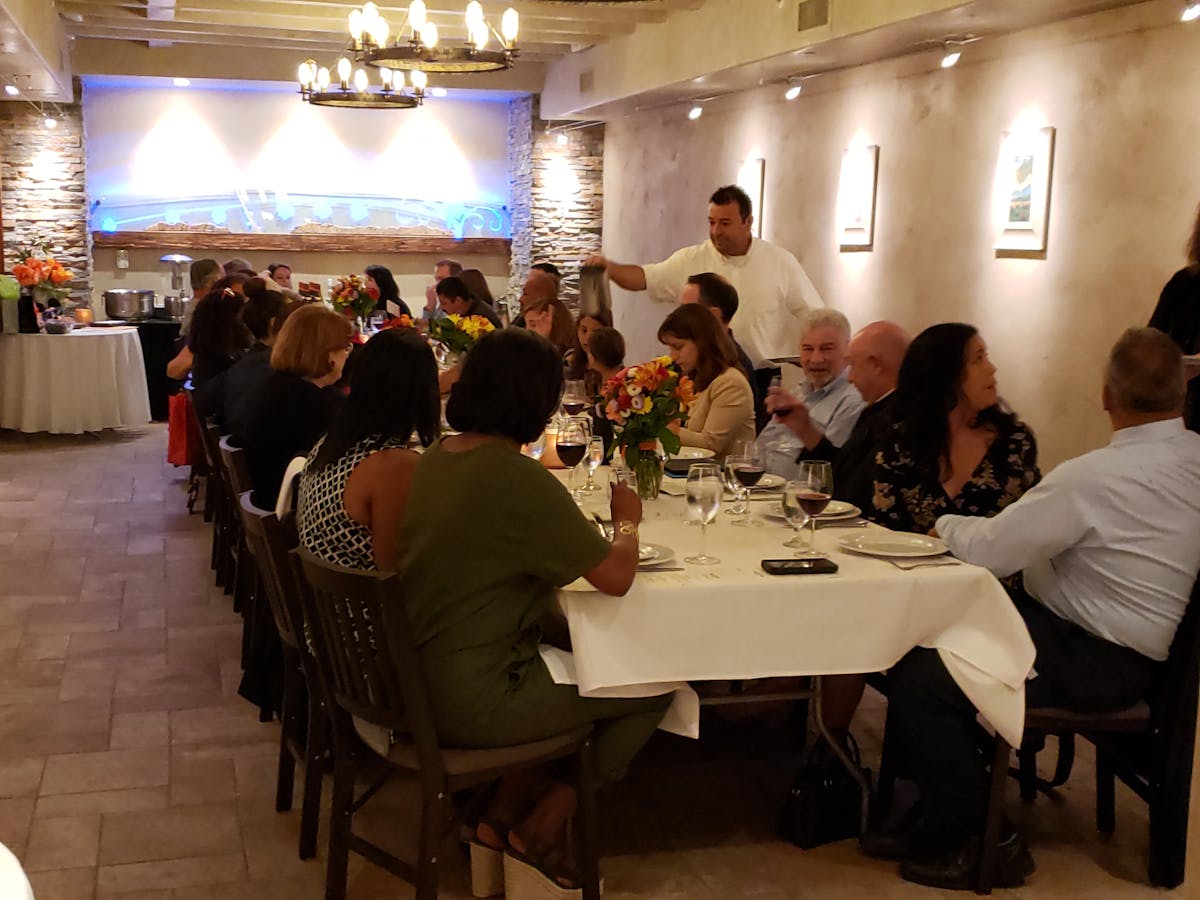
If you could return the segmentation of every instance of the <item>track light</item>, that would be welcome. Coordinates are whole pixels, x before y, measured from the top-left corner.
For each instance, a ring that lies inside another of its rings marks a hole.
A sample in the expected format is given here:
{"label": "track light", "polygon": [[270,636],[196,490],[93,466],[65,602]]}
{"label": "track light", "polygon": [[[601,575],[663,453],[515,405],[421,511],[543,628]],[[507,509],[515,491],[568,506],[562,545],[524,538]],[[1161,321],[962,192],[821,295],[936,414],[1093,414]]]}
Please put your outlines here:
{"label": "track light", "polygon": [[940,64],[942,69],[947,69],[955,66],[961,57],[961,51],[948,48],[948,52],[943,57]]}
{"label": "track light", "polygon": [[803,89],[801,84],[797,83],[790,86],[784,94],[785,100],[792,101],[799,97]]}
{"label": "track light", "polygon": [[4,86],[5,93],[12,98],[18,96],[22,93],[15,83],[9,83]]}
{"label": "track light", "polygon": [[50,116],[46,116],[44,120],[44,124],[45,128],[49,129],[53,129],[57,127],[57,120]]}
{"label": "track light", "polygon": [[1181,16],[1181,21],[1185,23],[1191,22],[1200,19],[1200,2],[1192,2],[1186,6]]}
{"label": "track light", "polygon": [[569,143],[569,138],[565,132],[559,132],[556,139],[559,146],[565,146]]}
{"label": "track light", "polygon": [[703,115],[703,107],[698,104],[694,104],[688,112],[688,118],[693,121],[697,120]]}

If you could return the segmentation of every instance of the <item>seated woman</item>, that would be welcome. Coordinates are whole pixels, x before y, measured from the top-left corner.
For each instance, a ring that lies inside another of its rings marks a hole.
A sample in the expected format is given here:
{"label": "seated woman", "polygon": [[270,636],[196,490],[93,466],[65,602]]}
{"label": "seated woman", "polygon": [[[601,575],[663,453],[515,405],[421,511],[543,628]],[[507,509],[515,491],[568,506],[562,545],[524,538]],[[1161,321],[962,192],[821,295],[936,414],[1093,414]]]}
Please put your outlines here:
{"label": "seated woman", "polygon": [[[576,331],[578,343],[584,354],[585,364],[585,372],[584,377],[590,397],[598,393],[597,374],[592,367],[592,360],[589,350],[589,337],[598,330],[604,328],[612,329],[613,323],[611,313],[602,310],[595,315],[579,315],[576,321]],[[624,343],[622,338],[622,347],[621,356],[623,361],[624,353]]]}
{"label": "seated woman", "polygon": [[585,381],[592,406],[588,413],[592,421],[592,434],[603,439],[606,459],[614,437],[613,424],[606,416],[601,406],[600,394],[604,383],[616,375],[624,368],[625,344],[623,337],[614,327],[600,327],[591,331],[585,346],[588,369]]}
{"label": "seated woman", "polygon": [[[641,504],[635,493],[621,485],[613,486],[611,511],[617,534],[610,544],[580,512],[562,483],[535,461],[520,454],[522,445],[537,439],[561,400],[563,375],[559,350],[546,340],[521,328],[486,334],[467,356],[460,381],[453,387],[446,414],[450,426],[462,433],[442,438],[421,456],[412,485],[399,537],[399,570],[404,576],[406,604],[427,671],[433,710],[440,738],[449,746],[488,748],[545,739],[594,722],[597,765],[602,779],[617,779],[656,728],[671,698],[607,699],[581,697],[574,686],[555,684],[539,654],[540,617],[555,604],[556,590],[582,576],[603,594],[622,595],[630,588],[637,566]],[[567,822],[575,807],[575,788],[561,782],[536,792],[527,777],[505,779],[477,833],[480,843],[508,853],[549,877],[548,894],[579,883],[566,859]]]}
{"label": "seated woman", "polygon": [[364,283],[367,289],[376,288],[379,292],[379,299],[376,305],[376,309],[383,312],[389,317],[396,317],[402,315],[412,316],[411,309],[401,297],[398,286],[392,273],[388,268],[380,265],[368,265],[364,272]]}
{"label": "seated woman", "polygon": [[321,305],[301,307],[288,317],[271,352],[271,373],[259,394],[243,444],[253,487],[252,501],[259,509],[274,509],[285,470],[294,456],[306,456],[326,431],[344,398],[333,386],[340,378],[349,353],[354,329],[349,319]]}
{"label": "seated woman", "polygon": [[242,322],[242,312],[246,299],[245,290],[248,280],[240,275],[219,282],[210,295],[197,308],[193,316],[187,342],[187,348],[191,356],[191,379],[197,411],[203,417],[220,414],[221,377],[253,343],[253,337]]}
{"label": "seated woman", "polygon": [[658,340],[668,347],[671,357],[694,382],[696,396],[686,428],[673,427],[684,445],[714,450],[719,460],[739,441],[753,441],[755,437],[754,396],[748,380],[740,368],[732,342],[725,330],[707,309],[697,303],[678,306],[665,319],[658,332]]}
{"label": "seated woman", "polygon": [[256,342],[225,374],[222,380],[222,401],[221,422],[226,432],[232,436],[235,446],[241,446],[248,428],[259,393],[271,374],[270,355],[284,322],[291,311],[299,308],[299,304],[290,301],[283,295],[265,288],[259,290],[254,279],[247,287],[247,301],[242,310],[242,322],[254,337]]}
{"label": "seated woman", "polygon": [[550,341],[560,351],[566,376],[568,380],[582,379],[586,370],[586,360],[579,342],[575,324],[567,307],[557,297],[535,303],[525,310],[525,327]]}
{"label": "seated woman", "polygon": [[437,384],[437,366],[430,348],[413,329],[391,329],[375,335],[357,352],[351,377],[349,397],[322,440],[312,450],[300,478],[297,523],[301,543],[314,554],[332,564],[364,570],[393,571],[396,563],[396,535],[404,513],[412,477],[420,456],[408,449],[414,430],[422,446],[429,446],[437,436],[441,413]]}
{"label": "seated woman", "polygon": [[476,268],[463,269],[458,276],[465,286],[472,298],[486,304],[490,307],[496,306],[494,297],[482,272]]}

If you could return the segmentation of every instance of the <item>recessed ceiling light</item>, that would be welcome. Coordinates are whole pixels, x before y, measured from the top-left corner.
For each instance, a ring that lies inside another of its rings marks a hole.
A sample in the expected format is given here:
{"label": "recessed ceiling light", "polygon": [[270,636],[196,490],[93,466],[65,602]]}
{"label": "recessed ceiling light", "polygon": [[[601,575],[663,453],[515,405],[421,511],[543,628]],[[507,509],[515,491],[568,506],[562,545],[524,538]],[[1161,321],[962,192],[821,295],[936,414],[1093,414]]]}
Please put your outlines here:
{"label": "recessed ceiling light", "polygon": [[799,97],[802,91],[802,85],[798,84],[794,84],[787,89],[784,96],[787,101],[792,101]]}
{"label": "recessed ceiling light", "polygon": [[694,121],[700,118],[703,113],[703,107],[698,104],[696,104],[691,107],[688,114],[688,118]]}
{"label": "recessed ceiling light", "polygon": [[177,77],[173,79],[173,83],[175,87],[181,87],[179,88],[189,87],[191,83],[190,79],[181,77]]}

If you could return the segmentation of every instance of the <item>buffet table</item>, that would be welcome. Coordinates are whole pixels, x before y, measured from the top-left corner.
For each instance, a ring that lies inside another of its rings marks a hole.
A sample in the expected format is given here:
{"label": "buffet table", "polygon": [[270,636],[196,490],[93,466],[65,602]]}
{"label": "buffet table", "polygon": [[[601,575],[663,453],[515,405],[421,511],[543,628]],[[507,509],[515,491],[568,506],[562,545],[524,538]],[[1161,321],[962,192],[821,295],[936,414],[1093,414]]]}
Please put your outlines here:
{"label": "buffet table", "polygon": [[145,371],[137,329],[133,327],[77,329],[65,335],[31,334],[0,334],[0,427],[29,433],[40,432],[75,434],[100,431],[107,428],[144,426],[151,420]]}
{"label": "buffet table", "polygon": [[582,694],[637,695],[639,685],[701,681],[878,672],[891,667],[913,647],[937,648],[951,675],[991,725],[1015,747],[1023,733],[1025,682],[1034,661],[1034,648],[1024,623],[1000,583],[985,569],[963,564],[901,570],[887,561],[841,550],[837,539],[864,529],[824,528],[817,532],[817,547],[836,562],[840,571],[830,575],[770,576],[761,571],[760,560],[793,556],[783,544],[792,534],[789,527],[764,517],[773,504],[753,502],[755,522],[747,527],[735,527],[723,512],[708,530],[708,552],[720,558],[719,565],[691,566],[681,559],[699,550],[700,528],[687,526],[685,500],[664,495],[645,505],[641,538],[675,552],[674,572],[640,571],[626,597],[600,595],[582,580],[564,589],[559,598],[570,628],[574,676]]}

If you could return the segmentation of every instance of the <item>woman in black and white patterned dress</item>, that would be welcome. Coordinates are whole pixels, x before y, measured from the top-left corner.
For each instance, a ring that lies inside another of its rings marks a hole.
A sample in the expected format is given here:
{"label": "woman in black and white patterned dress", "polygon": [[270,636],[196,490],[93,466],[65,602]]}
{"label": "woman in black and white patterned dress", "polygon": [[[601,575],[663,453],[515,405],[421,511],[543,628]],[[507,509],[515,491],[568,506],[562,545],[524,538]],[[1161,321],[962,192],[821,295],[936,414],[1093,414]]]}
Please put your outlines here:
{"label": "woman in black and white patterned dress", "polygon": [[308,551],[330,563],[356,569],[390,571],[395,568],[397,531],[403,515],[418,454],[407,449],[414,431],[424,447],[436,440],[440,417],[436,363],[431,350],[414,329],[392,329],[373,336],[355,357],[348,400],[323,439],[314,448],[300,477],[297,523],[301,543]]}

